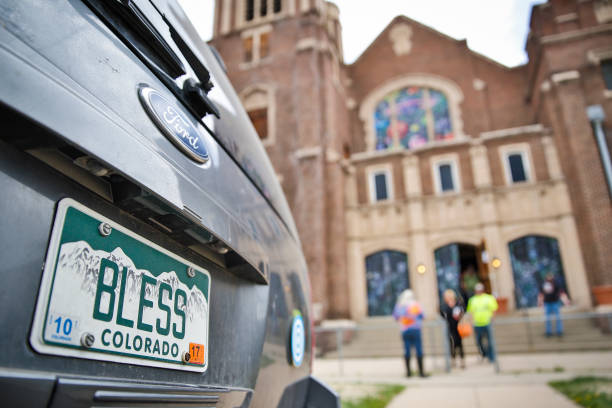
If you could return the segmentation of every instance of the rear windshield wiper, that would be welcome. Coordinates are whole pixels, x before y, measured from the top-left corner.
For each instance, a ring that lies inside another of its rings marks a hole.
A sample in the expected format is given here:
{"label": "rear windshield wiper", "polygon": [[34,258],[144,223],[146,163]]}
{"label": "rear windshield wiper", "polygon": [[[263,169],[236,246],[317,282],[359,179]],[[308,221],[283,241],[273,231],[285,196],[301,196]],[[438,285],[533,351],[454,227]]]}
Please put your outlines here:
{"label": "rear windshield wiper", "polygon": [[[84,0],[88,5],[99,15],[123,42],[152,68],[156,71],[160,69],[171,78],[176,78],[187,73],[180,59],[152,24],[132,0]],[[151,67],[151,62],[157,66]]]}
{"label": "rear windshield wiper", "polygon": [[211,114],[219,117],[219,110],[209,98],[207,94],[213,86],[210,80],[210,74],[165,17],[160,13],[171,34],[172,39],[200,81],[191,78],[185,79],[181,89],[173,80],[187,73],[182,61],[154,26],[132,0],[84,0],[114,32],[156,75],[198,118]]}
{"label": "rear windshield wiper", "polygon": [[207,94],[213,87],[210,74],[208,70],[202,63],[182,37],[164,15],[164,19],[169,28],[171,37],[179,49],[189,65],[196,75],[200,82],[190,79],[186,80],[183,86],[183,89],[189,101],[202,117],[207,114],[212,114],[219,118],[220,114],[218,109],[208,97]]}

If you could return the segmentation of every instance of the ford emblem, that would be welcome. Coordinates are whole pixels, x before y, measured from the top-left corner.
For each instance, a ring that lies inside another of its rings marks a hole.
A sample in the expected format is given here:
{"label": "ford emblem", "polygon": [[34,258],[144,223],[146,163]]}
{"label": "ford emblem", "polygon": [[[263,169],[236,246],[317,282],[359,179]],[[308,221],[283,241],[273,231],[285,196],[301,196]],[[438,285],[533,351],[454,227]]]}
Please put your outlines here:
{"label": "ford emblem", "polygon": [[205,146],[203,138],[196,126],[182,110],[156,90],[146,86],[139,87],[139,96],[145,108],[149,115],[167,138],[185,154],[198,163],[205,163],[209,160],[208,152]]}

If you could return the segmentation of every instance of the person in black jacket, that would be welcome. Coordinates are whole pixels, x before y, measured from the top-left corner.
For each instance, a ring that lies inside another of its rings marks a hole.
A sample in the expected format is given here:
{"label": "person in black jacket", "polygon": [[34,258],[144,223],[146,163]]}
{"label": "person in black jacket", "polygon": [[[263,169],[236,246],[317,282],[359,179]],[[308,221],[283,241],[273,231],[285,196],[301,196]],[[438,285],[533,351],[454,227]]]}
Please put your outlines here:
{"label": "person in black jacket", "polygon": [[442,316],[446,321],[448,328],[450,352],[451,353],[453,366],[456,366],[455,360],[458,349],[461,360],[461,367],[465,369],[464,349],[463,351],[462,339],[458,330],[458,324],[465,312],[465,308],[457,301],[457,296],[454,290],[448,288],[443,294],[443,298],[444,302],[441,308],[440,312]]}
{"label": "person in black jacket", "polygon": [[547,273],[544,281],[540,286],[540,292],[538,296],[538,306],[544,306],[546,318],[546,330],[545,335],[549,338],[552,334],[552,317],[555,317],[556,321],[556,333],[559,337],[563,336],[563,323],[560,317],[560,309],[563,304],[567,305],[569,302],[568,298],[561,284],[555,280],[555,276],[551,272]]}

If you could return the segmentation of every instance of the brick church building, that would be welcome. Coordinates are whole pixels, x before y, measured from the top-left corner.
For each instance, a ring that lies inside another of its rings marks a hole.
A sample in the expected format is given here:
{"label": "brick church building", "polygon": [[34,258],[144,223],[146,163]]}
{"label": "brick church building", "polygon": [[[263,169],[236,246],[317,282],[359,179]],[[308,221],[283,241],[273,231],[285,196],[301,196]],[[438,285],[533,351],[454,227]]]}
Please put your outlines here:
{"label": "brick church building", "polygon": [[511,69],[469,49],[465,40],[455,40],[403,15],[394,18],[353,64],[344,64],[339,9],[333,4],[319,0],[216,0],[213,44],[224,59],[230,77],[271,159],[295,217],[311,277],[315,318],[361,318],[389,314],[398,293],[410,286],[431,316],[437,311],[441,292],[450,287],[467,296],[478,279],[510,310],[536,307],[539,283],[548,272],[565,285],[575,308],[586,309],[609,302],[604,296],[612,294],[612,169],[609,150],[612,145],[612,2],[597,0],[553,0],[533,7],[526,47],[530,62]]}

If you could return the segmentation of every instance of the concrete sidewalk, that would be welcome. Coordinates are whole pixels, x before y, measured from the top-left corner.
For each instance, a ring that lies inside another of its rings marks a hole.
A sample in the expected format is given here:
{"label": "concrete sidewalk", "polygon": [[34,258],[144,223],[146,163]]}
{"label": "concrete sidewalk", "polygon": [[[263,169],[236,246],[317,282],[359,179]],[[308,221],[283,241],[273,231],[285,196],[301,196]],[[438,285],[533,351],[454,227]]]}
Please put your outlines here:
{"label": "concrete sidewalk", "polygon": [[342,362],[342,373],[338,360],[316,359],[314,365],[314,375],[338,389],[344,398],[357,398],[368,392],[368,384],[403,384],[407,388],[389,404],[388,408],[399,408],[411,406],[444,407],[452,406],[453,408],[472,407],[506,407],[510,408],[547,407],[577,407],[572,402],[548,386],[548,381],[569,379],[579,375],[600,375],[612,377],[612,352],[586,352],[576,353],[501,355],[499,360],[501,373],[495,374],[493,366],[487,363],[479,363],[475,356],[467,356],[467,369],[453,369],[450,374],[443,371],[443,360],[426,359],[426,370],[432,374],[429,378],[423,379],[417,377],[407,378],[402,358],[358,359],[347,359]]}

